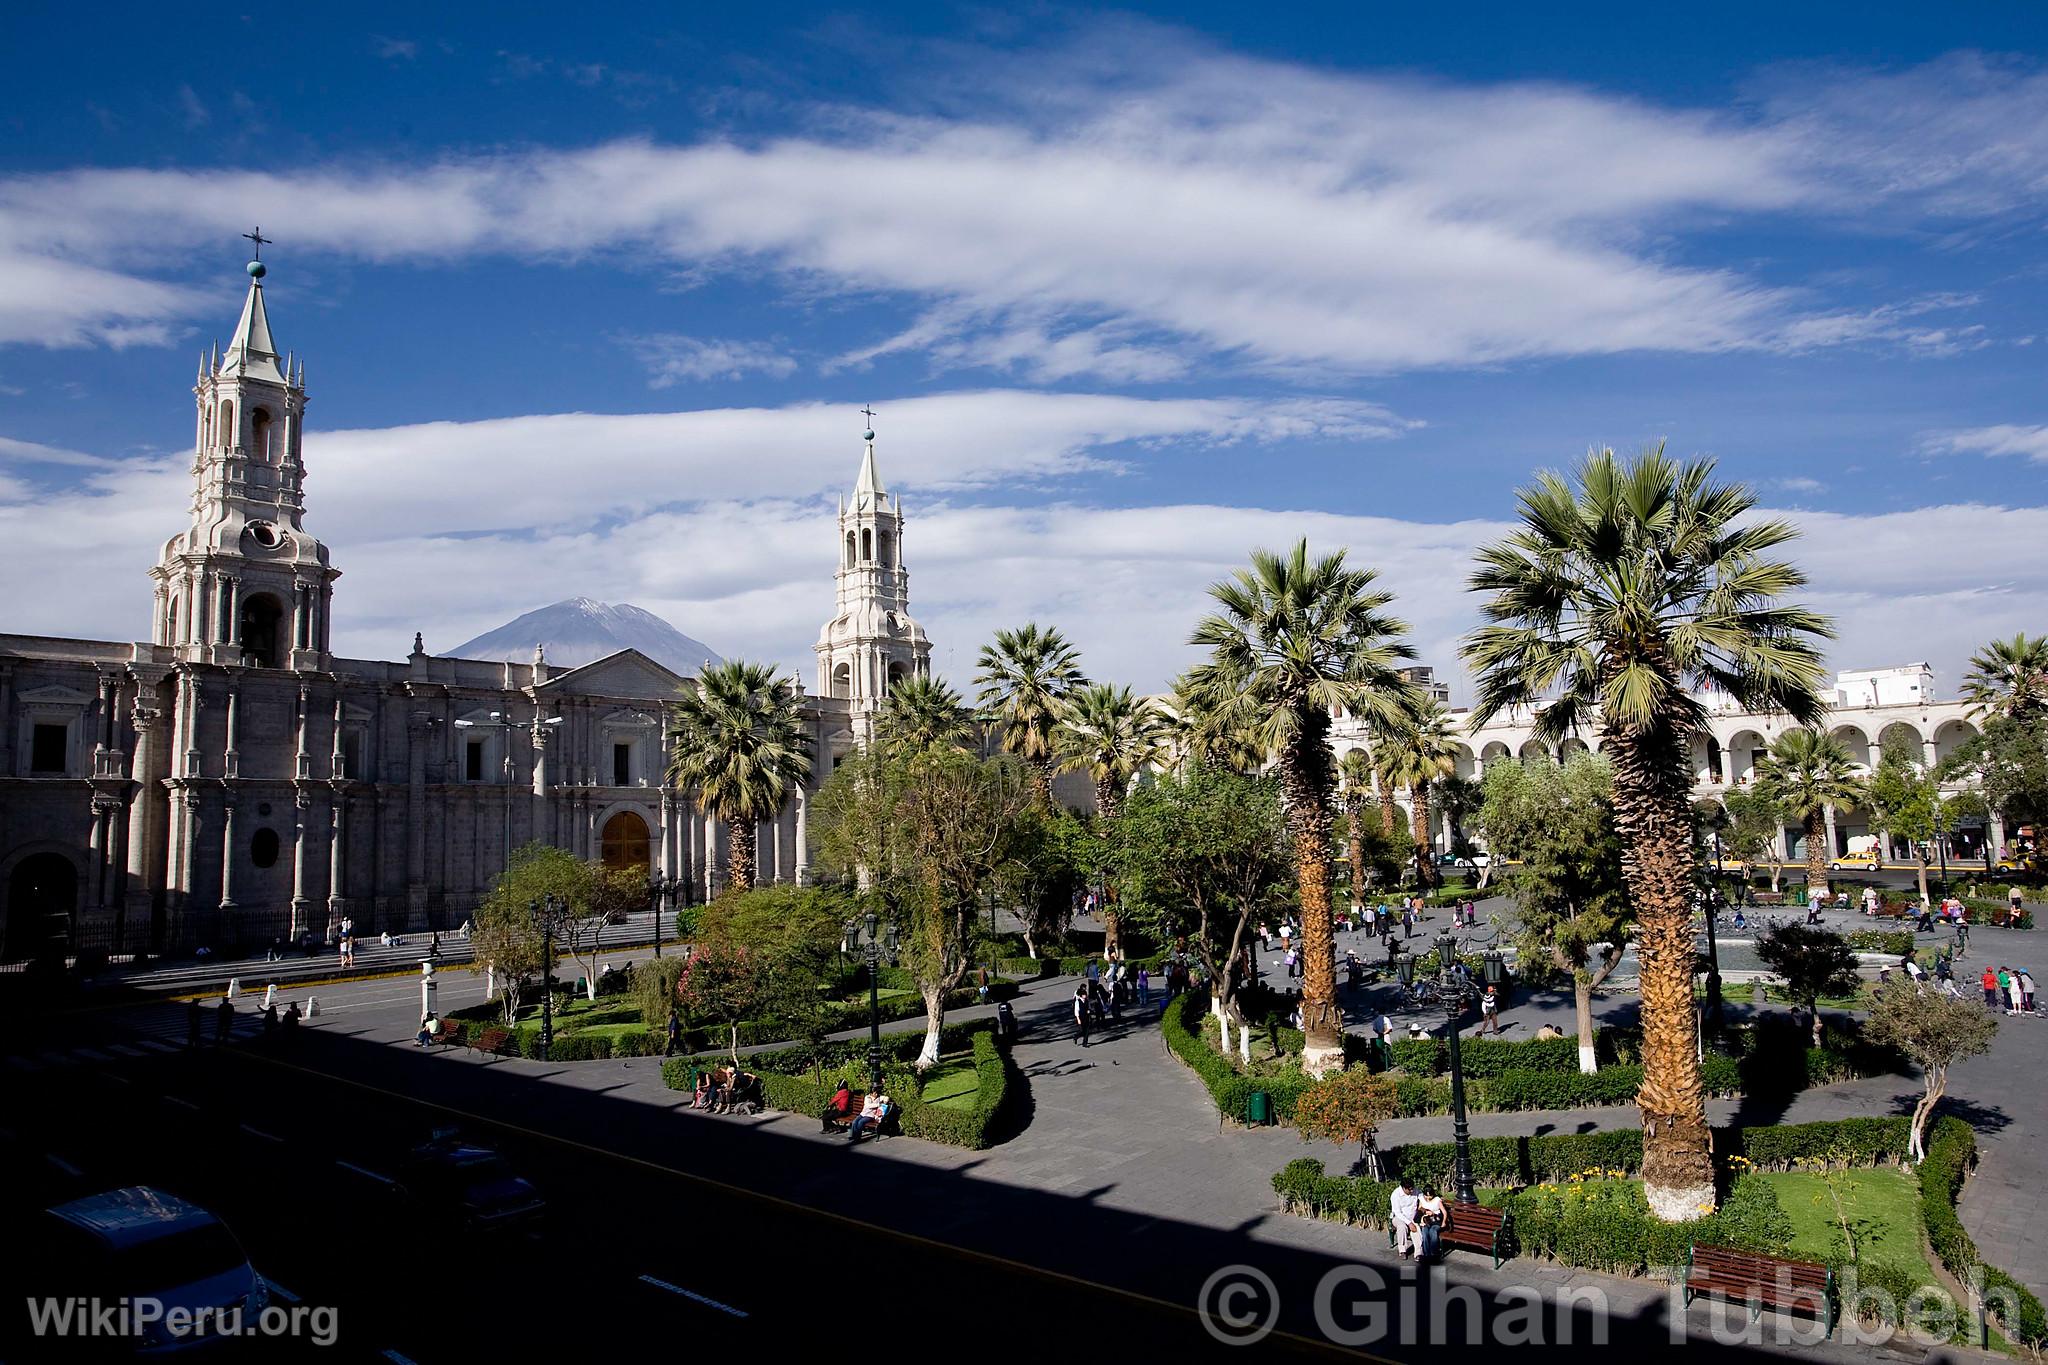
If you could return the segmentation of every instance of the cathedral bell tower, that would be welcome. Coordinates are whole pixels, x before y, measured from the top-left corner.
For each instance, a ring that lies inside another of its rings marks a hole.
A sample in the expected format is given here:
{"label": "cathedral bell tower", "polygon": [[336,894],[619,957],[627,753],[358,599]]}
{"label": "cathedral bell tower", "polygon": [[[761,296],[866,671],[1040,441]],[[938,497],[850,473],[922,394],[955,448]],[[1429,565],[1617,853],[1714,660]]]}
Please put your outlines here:
{"label": "cathedral bell tower", "polygon": [[864,431],[864,454],[850,503],[842,499],[838,519],[836,616],[822,629],[816,648],[818,659],[817,692],[822,696],[851,700],[856,717],[872,717],[896,681],[930,674],[930,643],[921,627],[908,615],[908,574],[902,556],[904,514],[899,501],[886,491],[877,473],[874,430]]}
{"label": "cathedral bell tower", "polygon": [[[151,573],[156,583],[153,642],[174,649],[182,662],[313,670],[326,669],[329,659],[331,585],[340,572],[330,566],[327,548],[302,530],[304,469],[300,450],[306,398],[303,369],[275,351],[262,286],[268,268],[258,259],[248,263],[249,291],[228,350],[202,354],[196,385],[197,420],[190,527],[167,540]],[[260,231],[249,235],[261,247]]]}

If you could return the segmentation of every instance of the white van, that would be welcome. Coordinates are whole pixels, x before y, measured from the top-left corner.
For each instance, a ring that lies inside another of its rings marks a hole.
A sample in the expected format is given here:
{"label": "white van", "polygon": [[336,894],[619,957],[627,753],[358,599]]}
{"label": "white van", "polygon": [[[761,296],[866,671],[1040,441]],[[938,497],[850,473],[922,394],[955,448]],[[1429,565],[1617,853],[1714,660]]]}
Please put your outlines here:
{"label": "white van", "polygon": [[183,1308],[203,1329],[175,1336],[161,1320],[138,1326],[131,1348],[137,1355],[154,1356],[182,1352],[217,1342],[223,1321],[230,1331],[250,1331],[268,1303],[268,1288],[229,1229],[213,1214],[182,1199],[145,1186],[131,1186],[76,1200],[45,1211],[44,1242],[33,1252],[40,1264],[32,1274],[56,1295],[110,1301],[158,1300],[166,1313]]}

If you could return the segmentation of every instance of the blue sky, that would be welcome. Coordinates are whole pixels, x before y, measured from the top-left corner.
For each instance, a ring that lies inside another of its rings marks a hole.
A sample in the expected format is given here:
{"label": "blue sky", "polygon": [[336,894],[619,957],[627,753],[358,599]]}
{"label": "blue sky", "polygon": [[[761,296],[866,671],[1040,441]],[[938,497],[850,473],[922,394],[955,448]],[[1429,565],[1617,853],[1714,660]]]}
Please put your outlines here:
{"label": "blue sky", "polygon": [[560,6],[231,14],[114,7],[82,42],[75,9],[11,7],[0,30],[0,581],[14,586],[0,630],[126,639],[146,631],[150,556],[183,519],[195,356],[234,322],[250,225],[265,229],[273,326],[309,366],[308,522],[342,566],[336,645],[358,655],[400,655],[416,628],[442,649],[541,602],[573,594],[640,603],[722,650],[801,664],[829,603],[831,497],[853,477],[862,402],[876,405],[883,472],[910,501],[914,605],[956,677],[990,630],[1034,616],[1066,627],[1103,675],[1157,687],[1180,667],[1203,587],[1255,546],[1306,535],[1383,569],[1427,656],[1446,670],[1472,610],[1460,583],[1473,545],[1499,531],[1519,482],[1598,443],[1708,453],[1805,524],[1814,600],[1841,620],[1840,667],[1932,659],[1949,682],[1981,639],[2041,626],[2048,471],[2042,235],[2048,174],[2048,13],[2013,5],[1955,17],[1928,7],[1576,8],[1569,23],[1519,6],[1469,6],[1453,19],[1371,6],[1225,6],[1093,12],[1057,7],[608,11],[569,25]]}

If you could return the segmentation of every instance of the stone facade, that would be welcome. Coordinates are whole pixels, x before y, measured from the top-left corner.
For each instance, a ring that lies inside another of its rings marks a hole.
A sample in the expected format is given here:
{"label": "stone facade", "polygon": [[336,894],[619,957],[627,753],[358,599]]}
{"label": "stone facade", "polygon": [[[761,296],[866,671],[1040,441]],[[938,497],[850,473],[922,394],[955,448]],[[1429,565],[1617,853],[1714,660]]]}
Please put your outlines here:
{"label": "stone facade", "polygon": [[[433,657],[419,640],[404,661],[336,659],[328,647],[336,570],[325,547],[305,530],[300,435],[306,399],[303,367],[275,353],[257,265],[233,342],[200,365],[190,525],[164,544],[156,567],[152,641],[124,643],[0,635],[0,954],[13,960],[49,951],[160,952],[201,943],[253,946],[306,931],[329,937],[345,913],[363,930],[453,927],[486,894],[510,850],[529,840],[679,878],[692,901],[722,886],[728,832],[663,783],[667,706],[687,680],[633,649],[574,668]],[[758,833],[760,879],[798,882],[809,873],[808,803],[836,761],[856,743],[890,678],[929,668],[929,643],[909,616],[900,508],[879,486],[870,432],[853,503],[840,517],[838,611],[820,647],[821,685],[845,664],[846,689],[804,698],[814,761],[810,787]]]}

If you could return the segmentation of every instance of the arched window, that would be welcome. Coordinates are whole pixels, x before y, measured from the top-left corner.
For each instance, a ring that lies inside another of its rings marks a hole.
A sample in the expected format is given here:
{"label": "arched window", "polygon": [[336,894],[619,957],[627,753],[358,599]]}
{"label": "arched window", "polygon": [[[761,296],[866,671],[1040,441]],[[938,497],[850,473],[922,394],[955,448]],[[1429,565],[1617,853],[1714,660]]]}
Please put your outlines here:
{"label": "arched window", "polygon": [[833,671],[831,678],[831,696],[838,698],[847,698],[851,696],[851,669],[849,663],[841,663]]}
{"label": "arched window", "polygon": [[255,595],[245,599],[242,608],[240,638],[244,655],[260,667],[277,667],[279,663],[279,631],[283,610],[276,598],[268,595]]}
{"label": "arched window", "polygon": [[892,538],[885,528],[878,535],[879,560],[884,567],[892,567],[894,562],[892,554],[893,547]]}
{"label": "arched window", "polygon": [[851,530],[846,533],[845,548],[845,567],[850,569],[855,566],[856,556],[855,536]]}
{"label": "arched window", "polygon": [[174,645],[181,643],[179,632],[179,599],[174,595],[168,599],[164,643]]}
{"label": "arched window", "polygon": [[263,463],[271,463],[271,418],[267,410],[259,407],[253,410],[251,417],[252,423],[252,456]]}
{"label": "arched window", "polygon": [[224,399],[220,401],[218,425],[215,434],[215,444],[221,446],[232,446],[235,442],[234,408],[232,400]]}
{"label": "arched window", "polygon": [[872,529],[864,528],[861,533],[861,557],[864,562],[872,562],[874,556],[873,533]]}

